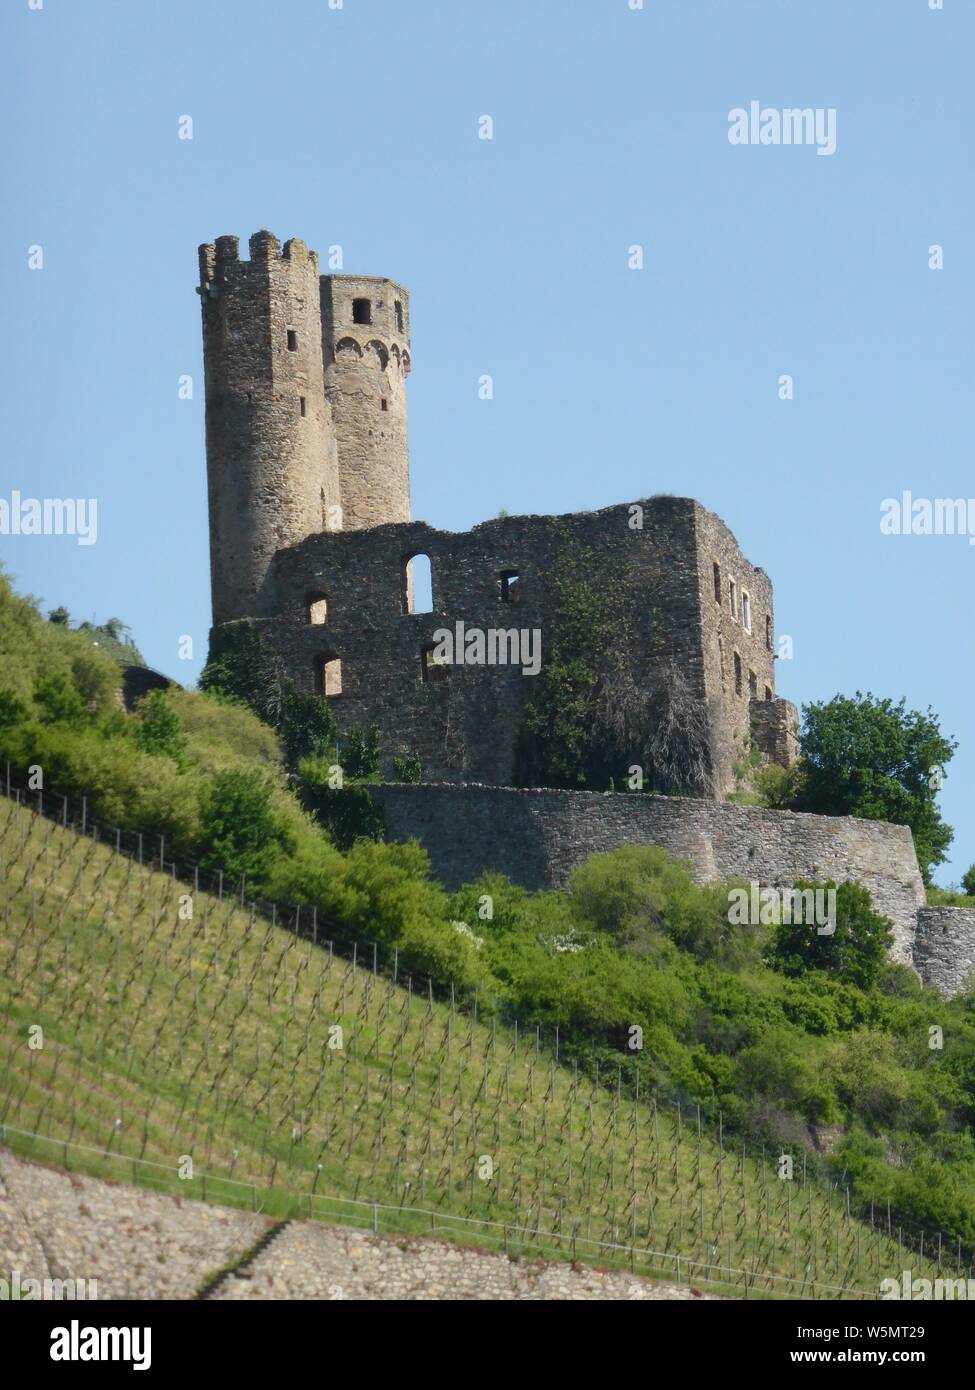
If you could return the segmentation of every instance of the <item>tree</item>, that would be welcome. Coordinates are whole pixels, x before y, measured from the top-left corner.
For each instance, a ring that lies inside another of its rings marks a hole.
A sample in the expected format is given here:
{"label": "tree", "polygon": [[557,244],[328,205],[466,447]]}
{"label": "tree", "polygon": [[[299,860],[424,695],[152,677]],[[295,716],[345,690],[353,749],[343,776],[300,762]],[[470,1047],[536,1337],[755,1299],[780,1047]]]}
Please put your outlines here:
{"label": "tree", "polygon": [[852,698],[836,695],[832,700],[804,706],[800,743],[803,783],[798,809],[832,815],[846,815],[910,825],[919,863],[925,882],[930,882],[931,869],[945,860],[954,832],[942,820],[935,801],[945,769],[958,743],[942,734],[934,711],[907,710],[904,698],[897,703],[858,692]]}
{"label": "tree", "polygon": [[966,895],[971,896],[975,896],[975,863],[973,863],[966,871],[961,880],[962,887]]}
{"label": "tree", "polygon": [[12,691],[5,689],[0,689],[0,728],[10,727],[28,718],[28,711],[26,706]]}
{"label": "tree", "polygon": [[68,610],[63,606],[59,606],[50,612],[48,616],[48,621],[55,625],[68,627],[70,621],[70,615]]}
{"label": "tree", "polygon": [[796,975],[815,969],[823,970],[863,989],[870,989],[887,960],[888,948],[893,940],[890,920],[873,910],[869,892],[861,886],[849,882],[825,885],[798,881],[793,886],[794,892],[805,893],[835,889],[835,917],[832,933],[821,930],[823,923],[809,922],[804,912],[789,913],[793,920],[780,922],[774,929],[770,963],[785,974]]}
{"label": "tree", "polygon": [[91,713],[75,686],[62,673],[40,677],[35,683],[33,695],[39,717],[43,723],[62,724],[72,727],[82,726],[90,720]]}
{"label": "tree", "polygon": [[148,693],[139,703],[135,737],[138,744],[144,751],[152,755],[169,757],[182,769],[185,765],[186,744],[179,718],[162,690],[155,690]]}
{"label": "tree", "polygon": [[231,881],[243,878],[258,887],[264,882],[280,850],[281,837],[271,803],[272,789],[269,781],[259,773],[232,770],[217,773],[201,797],[200,867],[209,872],[223,871]]}

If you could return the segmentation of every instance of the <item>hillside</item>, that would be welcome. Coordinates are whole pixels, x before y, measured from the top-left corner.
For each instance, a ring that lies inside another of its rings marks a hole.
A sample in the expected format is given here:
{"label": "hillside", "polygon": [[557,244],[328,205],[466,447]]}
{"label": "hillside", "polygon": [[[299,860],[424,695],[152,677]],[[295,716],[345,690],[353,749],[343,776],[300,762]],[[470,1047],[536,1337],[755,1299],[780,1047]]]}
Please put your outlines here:
{"label": "hillside", "polygon": [[[272,924],[230,899],[219,900],[114,853],[113,849],[5,801],[0,806],[2,893],[0,1040],[4,1061],[0,1120],[11,1148],[50,1160],[52,1147],[25,1137],[35,1133],[101,1152],[65,1151],[72,1165],[212,1200],[258,1205],[271,1215],[337,1214],[333,1198],[392,1204],[404,1230],[447,1232],[452,1215],[500,1224],[468,1229],[465,1238],[481,1245],[497,1240],[610,1265],[623,1260],[641,1271],[673,1276],[679,1254],[683,1277],[758,1292],[876,1293],[879,1279],[906,1267],[895,1221],[890,1236],[848,1216],[842,1194],[827,1196],[797,1168],[793,1182],[700,1124],[697,1114],[656,1105],[611,1075],[598,1084],[578,1068],[558,1064],[540,1034],[477,1021],[428,993],[427,982],[394,980]],[[935,1276],[930,1261],[913,1252],[907,1259],[917,1275]],[[193,1178],[176,1173],[191,1157]]]}

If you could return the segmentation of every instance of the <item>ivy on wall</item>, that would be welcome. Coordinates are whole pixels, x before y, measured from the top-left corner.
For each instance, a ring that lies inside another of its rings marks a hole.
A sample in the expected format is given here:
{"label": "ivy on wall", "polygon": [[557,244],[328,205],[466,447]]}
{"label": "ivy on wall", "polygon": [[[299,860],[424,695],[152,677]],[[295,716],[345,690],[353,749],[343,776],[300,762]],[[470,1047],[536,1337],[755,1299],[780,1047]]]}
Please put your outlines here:
{"label": "ivy on wall", "polygon": [[[635,576],[623,557],[580,542],[562,522],[553,521],[554,582],[557,598],[553,629],[543,647],[542,665],[517,738],[514,777],[516,785],[590,790],[629,789],[675,794],[706,795],[711,787],[709,719],[702,700],[668,650],[653,588],[642,576]],[[630,768],[639,768],[639,776],[631,778]]]}

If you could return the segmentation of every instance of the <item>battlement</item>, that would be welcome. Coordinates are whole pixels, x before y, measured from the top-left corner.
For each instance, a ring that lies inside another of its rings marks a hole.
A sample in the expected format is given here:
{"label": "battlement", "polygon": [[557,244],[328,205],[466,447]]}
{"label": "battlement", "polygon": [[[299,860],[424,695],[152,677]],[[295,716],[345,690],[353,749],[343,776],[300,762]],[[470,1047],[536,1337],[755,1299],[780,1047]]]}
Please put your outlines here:
{"label": "battlement", "polygon": [[318,272],[318,252],[310,249],[301,238],[291,238],[282,246],[277,236],[263,229],[249,237],[249,260],[240,256],[238,236],[227,235],[216,238],[214,242],[201,244],[198,251],[201,285],[220,280],[225,273],[239,269],[246,273],[248,269],[267,266],[276,261],[287,262],[295,266],[309,267],[316,276]]}

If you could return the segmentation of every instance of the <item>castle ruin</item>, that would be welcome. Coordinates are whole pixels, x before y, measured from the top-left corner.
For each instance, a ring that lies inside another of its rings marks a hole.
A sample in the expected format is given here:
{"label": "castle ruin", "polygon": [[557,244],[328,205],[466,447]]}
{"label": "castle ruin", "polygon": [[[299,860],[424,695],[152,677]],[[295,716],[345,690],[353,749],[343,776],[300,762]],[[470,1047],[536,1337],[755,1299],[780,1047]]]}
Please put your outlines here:
{"label": "castle ruin", "polygon": [[[583,581],[597,591],[612,573],[632,595],[625,679],[638,692],[682,682],[685,702],[703,713],[707,791],[719,798],[734,786],[736,764],[753,745],[765,760],[788,764],[795,755],[795,708],[775,695],[772,584],[763,570],[750,565],[721,519],[691,499],[659,495],[593,512],[556,517],[502,517],[456,535],[410,519],[406,379],[411,367],[409,294],[391,279],[319,273],[317,255],[302,243],[259,232],[250,238],[250,260],[240,258],[237,238],[226,236],[200,248],[213,615],[215,626],[245,621],[254,625],[298,689],[332,701],[339,726],[380,727],[386,772],[393,757],[416,753],[426,782],[514,784],[517,741],[534,678],[521,663],[499,660],[522,633],[537,635],[542,664],[560,632],[559,566],[568,547]],[[437,660],[438,635],[458,626],[495,635],[495,650],[479,662]],[[416,612],[412,572],[418,556],[430,559],[433,611]]]}
{"label": "castle ruin", "polygon": [[[499,517],[456,535],[410,519],[406,392],[411,361],[409,292],[391,279],[319,273],[316,252],[263,231],[251,236],[247,260],[231,235],[199,247],[214,632],[243,622],[256,630],[296,688],[331,702],[340,728],[379,726],[387,776],[393,757],[415,753],[421,761],[423,784],[386,783],[372,789],[391,839],[419,838],[438,877],[449,886],[493,870],[530,889],[563,887],[572,868],[589,854],[628,844],[660,844],[689,863],[700,882],[736,877],[780,887],[804,879],[859,882],[894,923],[891,954],[950,996],[975,970],[975,911],[928,907],[909,829],[885,823],[742,807],[724,801],[749,750],[767,764],[790,765],[797,751],[795,706],[775,695],[773,595],[768,575],[748,562],[725,523],[694,500],[660,495],[577,515]],[[632,691],[655,691],[665,706],[668,688],[682,687],[683,705],[699,711],[708,779],[695,796],[635,796],[518,785],[518,741],[531,691],[564,626],[560,574],[568,556],[589,593],[611,586],[624,596],[625,653],[612,678]],[[431,561],[432,610],[418,612],[412,570],[419,555]],[[468,662],[464,633],[495,634],[494,657]],[[526,636],[540,639],[539,664],[500,660]],[[451,663],[437,655],[445,632],[459,637]]]}

